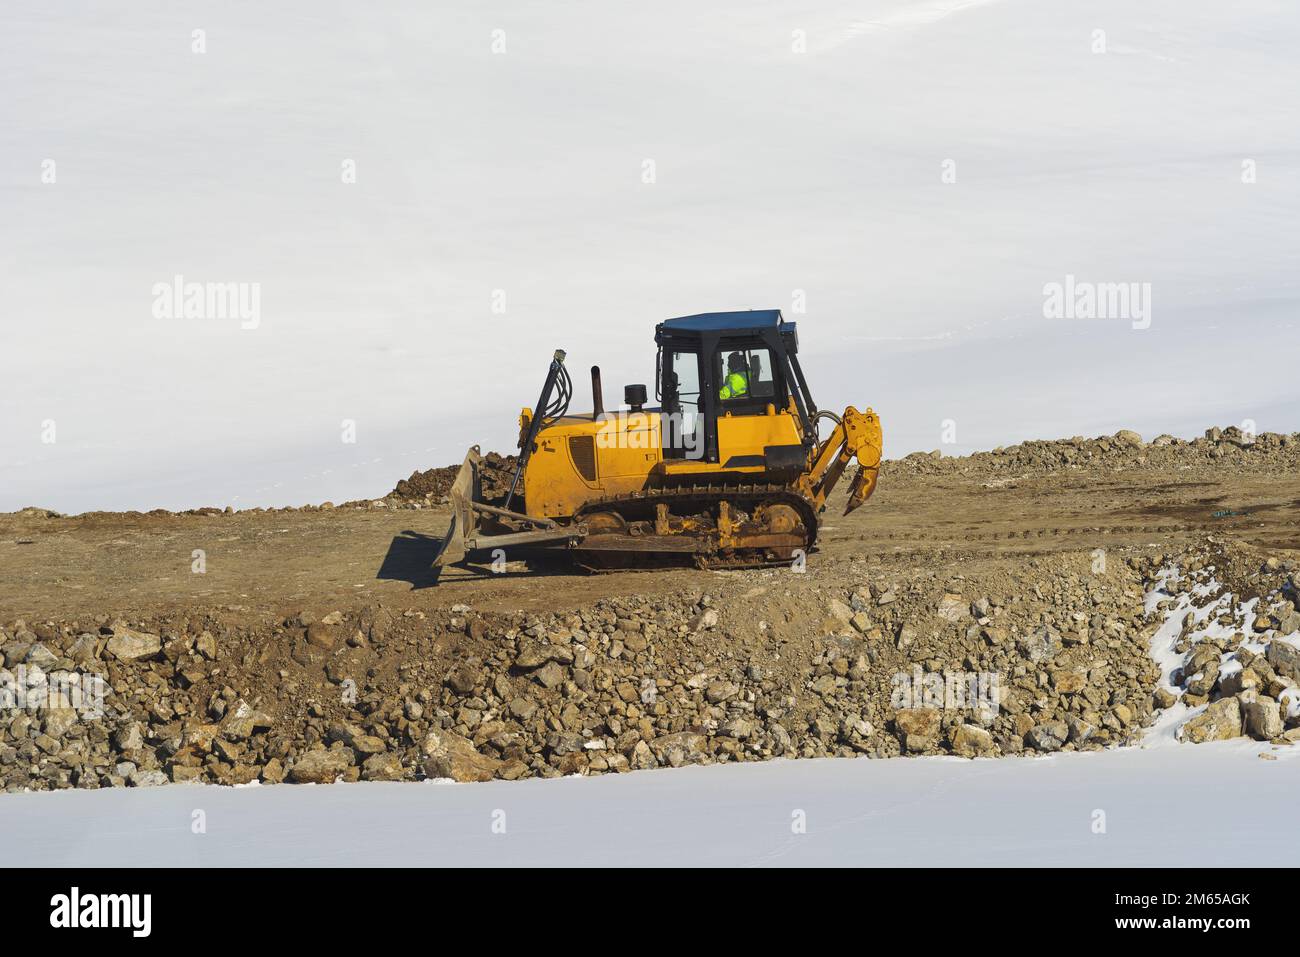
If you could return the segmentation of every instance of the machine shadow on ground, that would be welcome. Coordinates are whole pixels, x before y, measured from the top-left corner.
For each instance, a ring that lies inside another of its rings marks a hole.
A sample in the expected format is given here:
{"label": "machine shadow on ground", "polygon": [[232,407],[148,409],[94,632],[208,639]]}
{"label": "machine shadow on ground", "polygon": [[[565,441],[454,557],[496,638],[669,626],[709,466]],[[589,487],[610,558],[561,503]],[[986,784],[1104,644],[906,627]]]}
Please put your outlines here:
{"label": "machine shadow on ground", "polygon": [[376,579],[408,582],[415,589],[431,587],[438,583],[442,569],[434,567],[433,563],[439,551],[441,539],[411,530],[405,530],[392,538],[387,552],[376,574]]}
{"label": "machine shadow on ground", "polygon": [[563,576],[585,577],[585,573],[575,569],[572,563],[560,558],[533,557],[525,565],[513,561],[502,571],[494,571],[490,563],[482,563],[465,560],[450,566],[435,567],[433,563],[439,552],[442,538],[411,530],[404,530],[393,538],[376,575],[377,580],[402,581],[411,584],[413,591],[438,585],[489,578],[512,579]]}

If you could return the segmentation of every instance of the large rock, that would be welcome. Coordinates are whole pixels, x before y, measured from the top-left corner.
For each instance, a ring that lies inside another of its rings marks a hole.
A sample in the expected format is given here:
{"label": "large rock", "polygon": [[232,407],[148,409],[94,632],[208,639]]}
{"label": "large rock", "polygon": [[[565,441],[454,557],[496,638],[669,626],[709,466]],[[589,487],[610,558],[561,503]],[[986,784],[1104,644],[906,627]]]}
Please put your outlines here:
{"label": "large rock", "polygon": [[370,781],[394,781],[401,780],[406,777],[406,771],[402,764],[400,755],[389,752],[372,755],[363,762],[361,775],[362,779]]}
{"label": "large rock", "polygon": [[472,693],[480,678],[480,663],[477,659],[471,658],[460,664],[447,676],[446,683],[452,690],[461,695],[466,695]]}
{"label": "large rock", "polygon": [[1051,720],[1036,725],[1030,729],[1026,736],[1026,742],[1039,751],[1049,752],[1059,750],[1069,738],[1069,727],[1064,721],[1056,720]]}
{"label": "large rock", "polygon": [[574,655],[572,649],[560,645],[548,644],[534,644],[523,649],[515,662],[515,667],[521,670],[533,670],[541,667],[549,662],[556,662],[562,665],[571,665],[574,661]]}
{"label": "large rock", "polygon": [[1082,745],[1088,742],[1096,733],[1097,729],[1095,725],[1077,715],[1071,715],[1065,720],[1069,731],[1069,740],[1077,745]]}
{"label": "large rock", "polygon": [[367,756],[381,755],[386,749],[386,743],[381,737],[365,734],[358,734],[351,737],[348,743],[362,760]]}
{"label": "large rock", "polygon": [[1064,694],[1081,692],[1086,684],[1086,673],[1079,671],[1066,671],[1062,670],[1051,673],[1051,681],[1054,689],[1059,693]]}
{"label": "large rock", "polygon": [[940,601],[937,610],[939,616],[951,622],[957,622],[969,616],[969,604],[961,595],[953,593],[946,593]]}
{"label": "large rock", "polygon": [[850,623],[854,613],[853,609],[846,603],[838,599],[833,598],[830,602],[828,608],[831,617],[841,625],[846,625]]}
{"label": "large rock", "polygon": [[0,650],[0,659],[6,667],[12,669],[25,662],[32,646],[30,642],[12,641],[5,644]]}
{"label": "large rock", "polygon": [[273,722],[269,715],[255,709],[242,699],[238,699],[226,712],[218,726],[221,736],[233,740],[240,740],[250,737],[257,728],[265,729],[271,727]]}
{"label": "large rock", "polygon": [[1269,664],[1277,671],[1295,680],[1300,680],[1300,648],[1292,644],[1275,638],[1268,646],[1266,653],[1266,658]]}
{"label": "large rock", "polygon": [[1216,661],[1205,664],[1190,677],[1186,685],[1186,691],[1190,694],[1198,696],[1208,696],[1214,689],[1218,680],[1220,669],[1219,663]]}
{"label": "large rock", "polygon": [[1062,643],[1060,635],[1054,630],[1046,626],[1040,626],[1028,635],[1023,636],[1017,640],[1017,648],[1021,655],[1032,663],[1039,663],[1051,659],[1062,649]]}
{"label": "large rock", "polygon": [[1260,688],[1265,683],[1254,668],[1244,668],[1231,674],[1221,677],[1218,684],[1219,689],[1224,696],[1236,696],[1244,692],[1254,691]]}
{"label": "large rock", "polygon": [[544,688],[551,690],[562,684],[565,678],[565,669],[555,661],[550,661],[532,674],[533,679]]}
{"label": "large rock", "polygon": [[976,725],[968,724],[961,724],[951,733],[951,743],[953,752],[961,756],[972,757],[991,753],[995,747],[992,736],[988,731]]}
{"label": "large rock", "polygon": [[107,642],[106,649],[108,653],[124,661],[131,661],[156,655],[161,651],[162,643],[160,636],[132,629],[123,623],[114,623],[113,634]]}
{"label": "large rock", "polygon": [[635,770],[646,770],[656,767],[658,763],[656,757],[648,744],[644,740],[638,739],[625,754],[631,768]]}
{"label": "large rock", "polygon": [[[739,686],[720,678],[709,682],[705,692],[706,700],[712,704],[718,704],[726,701],[736,696],[740,691]],[[831,680],[833,685],[833,677]]]}
{"label": "large rock", "polygon": [[1209,704],[1204,711],[1187,720],[1179,730],[1178,735],[1181,740],[1196,743],[1229,739],[1240,736],[1243,732],[1241,710],[1238,699],[1234,697],[1225,697]]}
{"label": "large rock", "polygon": [[323,620],[308,625],[305,633],[306,641],[313,646],[326,650],[332,650],[337,642],[337,637],[333,628]]}
{"label": "large rock", "polygon": [[717,627],[719,620],[719,614],[717,610],[713,608],[706,608],[700,614],[692,625],[692,630],[709,630]]}
{"label": "large rock", "polygon": [[31,646],[26,658],[26,663],[47,670],[51,670],[59,660],[59,656],[39,642]]}
{"label": "large rock", "polygon": [[744,740],[753,736],[757,730],[757,726],[755,722],[743,717],[735,717],[722,724],[717,731],[719,735],[740,740]]}
{"label": "large rock", "polygon": [[1253,701],[1241,702],[1240,707],[1244,729],[1255,740],[1270,740],[1280,735],[1284,729],[1278,701],[1268,697],[1260,697]]}
{"label": "large rock", "polygon": [[43,723],[44,733],[55,738],[61,738],[78,723],[79,718],[77,711],[70,707],[56,707],[46,711]]}
{"label": "large rock", "polygon": [[139,723],[134,721],[129,721],[116,730],[112,736],[112,743],[118,751],[124,752],[135,751],[143,747],[143,740]]}
{"label": "large rock", "polygon": [[430,732],[424,742],[424,772],[428,778],[450,778],[459,782],[479,782],[491,780],[502,766],[501,760],[477,752],[471,740],[453,732],[439,729]]}
{"label": "large rock", "polygon": [[685,731],[656,737],[649,742],[649,748],[659,763],[675,767],[687,764],[701,763],[708,757],[708,740],[704,735]]}
{"label": "large rock", "polygon": [[510,715],[522,722],[530,721],[537,711],[538,706],[535,702],[528,698],[522,697],[518,697],[509,701],[507,707]]}
{"label": "large rock", "polygon": [[165,785],[169,783],[169,779],[165,772],[157,769],[144,770],[138,769],[130,776],[130,783],[136,787],[152,787]]}
{"label": "large rock", "polygon": [[67,657],[79,665],[85,665],[97,658],[99,652],[98,648],[99,640],[95,635],[88,633],[81,633],[68,650]]}
{"label": "large rock", "polygon": [[215,660],[218,655],[218,651],[217,640],[210,631],[205,630],[196,638],[195,645],[195,650],[207,660]]}
{"label": "large rock", "polygon": [[907,751],[924,751],[934,746],[937,742],[941,726],[939,710],[932,708],[910,708],[898,710],[895,717],[895,726]]}
{"label": "large rock", "polygon": [[332,783],[351,766],[351,753],[345,749],[317,750],[309,751],[299,757],[289,771],[290,780],[297,783],[312,783],[327,784]]}
{"label": "large rock", "polygon": [[202,783],[205,771],[202,766],[195,766],[174,764],[171,768],[171,781],[176,784]]}

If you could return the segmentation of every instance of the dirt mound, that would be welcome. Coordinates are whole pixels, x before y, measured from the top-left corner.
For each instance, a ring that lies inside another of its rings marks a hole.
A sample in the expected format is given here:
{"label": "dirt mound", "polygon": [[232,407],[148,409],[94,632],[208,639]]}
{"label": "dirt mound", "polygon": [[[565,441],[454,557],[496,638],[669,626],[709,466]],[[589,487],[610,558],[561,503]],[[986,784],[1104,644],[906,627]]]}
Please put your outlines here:
{"label": "dirt mound", "polygon": [[[5,669],[25,682],[28,704],[0,733],[0,780],[8,790],[207,782],[457,779],[544,777],[775,758],[950,753],[971,756],[1091,749],[1133,741],[1153,719],[1156,666],[1146,654],[1154,625],[1143,612],[1144,575],[1154,559],[1137,552],[1100,563],[1092,553],[950,565],[885,558],[855,559],[821,577],[776,570],[720,577],[711,585],[661,598],[620,594],[562,614],[480,613],[467,606],[396,614],[377,605],[281,618],[214,609],[132,620],[10,621],[0,632]],[[71,707],[29,707],[33,693],[71,673],[104,676],[104,716],[87,720]]]}
{"label": "dirt mound", "polygon": [[1220,470],[1226,467],[1241,471],[1266,472],[1300,469],[1300,434],[1267,433],[1251,436],[1236,427],[1206,429],[1206,434],[1191,441],[1161,434],[1148,443],[1132,430],[1121,430],[1112,436],[1031,441],[965,456],[945,457],[938,451],[913,453],[902,459],[887,461],[883,470],[884,476],[914,474],[930,475],[959,474],[1041,474],[1064,470],[1095,469],[1180,469],[1194,472]]}
{"label": "dirt mound", "polygon": [[[387,498],[405,503],[420,502],[436,504],[446,500],[460,468],[460,464],[413,472],[409,478],[399,481]],[[508,493],[517,462],[517,456],[511,455],[503,456],[494,452],[488,452],[483,456],[481,473],[484,497],[490,501],[503,497]]]}

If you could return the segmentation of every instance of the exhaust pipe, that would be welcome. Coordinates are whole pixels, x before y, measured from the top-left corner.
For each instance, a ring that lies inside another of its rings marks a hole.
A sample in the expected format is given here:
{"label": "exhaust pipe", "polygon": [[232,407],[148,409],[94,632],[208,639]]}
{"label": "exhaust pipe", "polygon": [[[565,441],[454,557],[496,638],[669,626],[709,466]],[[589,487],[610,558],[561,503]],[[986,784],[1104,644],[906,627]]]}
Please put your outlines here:
{"label": "exhaust pipe", "polygon": [[591,368],[591,375],[593,398],[593,421],[600,421],[604,415],[603,394],[600,367],[594,364]]}

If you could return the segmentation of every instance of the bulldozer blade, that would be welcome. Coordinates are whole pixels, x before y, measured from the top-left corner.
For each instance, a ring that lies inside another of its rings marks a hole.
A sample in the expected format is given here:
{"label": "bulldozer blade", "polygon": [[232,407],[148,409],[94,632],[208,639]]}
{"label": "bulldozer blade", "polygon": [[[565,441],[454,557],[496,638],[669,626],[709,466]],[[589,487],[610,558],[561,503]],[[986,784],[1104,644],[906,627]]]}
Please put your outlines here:
{"label": "bulldozer blade", "polygon": [[435,568],[463,561],[467,551],[467,543],[477,532],[477,514],[472,505],[481,500],[480,450],[478,446],[473,446],[468,451],[450,491],[452,517],[448,531],[433,562]]}

